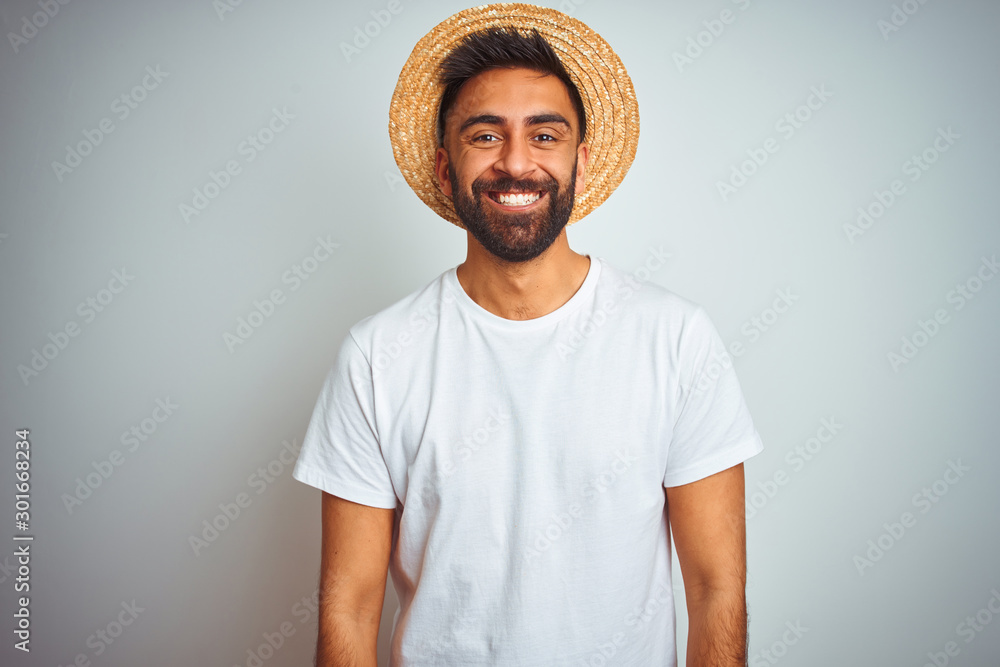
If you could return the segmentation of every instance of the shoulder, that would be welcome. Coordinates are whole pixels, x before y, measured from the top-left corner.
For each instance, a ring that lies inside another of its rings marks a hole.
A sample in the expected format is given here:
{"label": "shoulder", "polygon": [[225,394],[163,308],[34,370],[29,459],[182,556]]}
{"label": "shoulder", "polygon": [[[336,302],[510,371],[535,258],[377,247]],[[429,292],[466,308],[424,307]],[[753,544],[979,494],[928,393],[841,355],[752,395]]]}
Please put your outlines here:
{"label": "shoulder", "polygon": [[679,294],[653,281],[648,261],[629,271],[621,269],[602,258],[597,258],[601,263],[601,274],[597,289],[597,307],[609,310],[621,306],[637,315],[642,319],[655,321],[659,326],[664,326],[680,335],[689,330],[701,331],[711,323],[704,308],[701,304]]}
{"label": "shoulder", "polygon": [[440,313],[442,304],[454,303],[454,295],[449,291],[445,275],[454,268],[447,270],[417,289],[380,310],[360,320],[350,327],[349,335],[369,360],[379,346],[391,345],[393,341],[405,346],[411,335],[426,328],[429,322]]}

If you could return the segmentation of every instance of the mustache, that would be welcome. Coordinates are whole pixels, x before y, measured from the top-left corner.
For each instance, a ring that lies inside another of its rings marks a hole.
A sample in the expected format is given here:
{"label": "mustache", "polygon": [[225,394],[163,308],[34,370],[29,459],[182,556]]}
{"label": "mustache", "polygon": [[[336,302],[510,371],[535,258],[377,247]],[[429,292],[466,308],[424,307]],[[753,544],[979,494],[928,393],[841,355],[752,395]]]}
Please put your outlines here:
{"label": "mustache", "polygon": [[478,179],[472,183],[472,191],[477,195],[487,191],[502,192],[532,192],[543,191],[558,192],[558,182],[553,179],[546,181],[535,181],[525,180],[517,181],[511,178],[503,178],[489,181]]}

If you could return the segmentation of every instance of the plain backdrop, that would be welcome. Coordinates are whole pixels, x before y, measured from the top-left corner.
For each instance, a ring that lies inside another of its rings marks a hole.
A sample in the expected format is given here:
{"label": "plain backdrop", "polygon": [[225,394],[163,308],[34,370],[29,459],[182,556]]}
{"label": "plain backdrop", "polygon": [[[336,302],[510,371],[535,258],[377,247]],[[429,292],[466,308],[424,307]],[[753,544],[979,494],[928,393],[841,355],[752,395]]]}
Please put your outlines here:
{"label": "plain backdrop", "polygon": [[[4,0],[0,52],[0,308],[2,359],[0,418],[0,597],[5,665],[309,665],[318,627],[307,603],[317,587],[320,550],[320,491],[291,479],[291,454],[300,444],[323,379],[349,326],[426,284],[465,258],[466,236],[419,201],[398,174],[387,135],[388,105],[399,72],[419,37],[465,5],[454,2],[346,2],[235,0],[165,2]],[[751,665],[995,667],[1000,661],[1000,574],[998,396],[1000,300],[998,211],[1000,4],[989,0],[793,2],[789,0],[625,2],[567,0],[554,6],[586,22],[616,49],[633,80],[642,120],[636,160],[621,186],[598,210],[569,228],[570,246],[633,272],[656,250],[671,255],[648,279],[704,306],[728,345],[765,450],[746,464]],[[30,429],[30,655],[13,648],[16,603],[15,446],[17,429]],[[382,665],[397,600],[389,584],[380,640]],[[678,604],[678,638],[683,665],[686,610]]]}

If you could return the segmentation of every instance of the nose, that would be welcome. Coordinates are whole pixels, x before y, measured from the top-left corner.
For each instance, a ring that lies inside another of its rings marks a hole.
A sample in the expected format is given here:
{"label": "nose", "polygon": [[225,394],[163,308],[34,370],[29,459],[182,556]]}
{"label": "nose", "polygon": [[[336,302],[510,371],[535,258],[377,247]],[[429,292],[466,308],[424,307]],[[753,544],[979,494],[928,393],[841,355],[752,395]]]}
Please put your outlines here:
{"label": "nose", "polygon": [[511,135],[506,140],[500,150],[498,158],[494,165],[495,170],[501,172],[514,179],[518,180],[527,176],[534,172],[536,167],[534,160],[531,154],[531,149],[527,135]]}

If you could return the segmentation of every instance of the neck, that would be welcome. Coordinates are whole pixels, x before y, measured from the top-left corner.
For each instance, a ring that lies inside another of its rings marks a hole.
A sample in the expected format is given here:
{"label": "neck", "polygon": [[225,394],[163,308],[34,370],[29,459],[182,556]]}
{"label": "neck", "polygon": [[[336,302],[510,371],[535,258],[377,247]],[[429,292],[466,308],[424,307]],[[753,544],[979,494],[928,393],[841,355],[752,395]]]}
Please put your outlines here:
{"label": "neck", "polygon": [[472,300],[489,312],[509,320],[528,320],[538,318],[554,311],[564,304],[579,290],[589,271],[591,259],[570,249],[565,228],[553,244],[535,259],[525,262],[506,262],[489,253],[468,233],[469,246],[466,261],[457,267],[457,276],[462,287]]}

